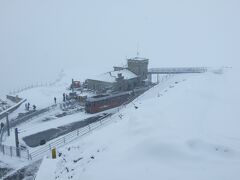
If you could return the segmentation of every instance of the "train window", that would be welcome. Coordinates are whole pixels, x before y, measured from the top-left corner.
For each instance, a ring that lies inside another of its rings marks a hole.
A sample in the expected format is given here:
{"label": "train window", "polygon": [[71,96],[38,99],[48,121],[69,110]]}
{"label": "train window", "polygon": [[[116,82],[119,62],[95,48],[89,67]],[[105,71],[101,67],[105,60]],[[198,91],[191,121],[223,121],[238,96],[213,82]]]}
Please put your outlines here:
{"label": "train window", "polygon": [[99,106],[100,102],[98,100],[96,103],[95,101],[95,106]]}

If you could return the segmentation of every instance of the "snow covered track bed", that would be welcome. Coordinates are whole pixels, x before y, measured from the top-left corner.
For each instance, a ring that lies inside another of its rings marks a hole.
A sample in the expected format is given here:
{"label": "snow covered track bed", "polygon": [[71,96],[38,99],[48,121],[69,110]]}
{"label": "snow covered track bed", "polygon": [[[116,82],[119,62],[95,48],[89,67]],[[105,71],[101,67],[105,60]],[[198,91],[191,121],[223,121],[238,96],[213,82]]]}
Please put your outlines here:
{"label": "snow covered track bed", "polygon": [[34,147],[39,146],[40,141],[43,139],[46,141],[49,141],[53,139],[69,133],[76,130],[84,127],[95,122],[97,122],[106,117],[110,116],[112,114],[106,114],[105,116],[103,115],[99,115],[88,118],[84,120],[82,120],[65,125],[54,128],[53,128],[40,132],[31,135],[23,138],[23,139],[28,146],[30,147]]}
{"label": "snow covered track bed", "polygon": [[[226,70],[224,74],[207,73],[201,74],[176,75],[166,83],[156,86],[144,94],[112,117],[112,123],[103,128],[97,129],[92,133],[81,138],[79,142],[74,142],[62,149],[58,149],[59,156],[56,160],[44,159],[43,166],[41,166],[36,180],[45,179],[85,179],[92,180],[103,179],[107,180],[148,179],[170,179],[177,180],[181,179],[188,180],[216,179],[220,180],[235,179],[239,179],[240,175],[239,171],[240,165],[240,139],[238,107],[240,107],[240,100],[239,96],[240,88],[238,84],[236,84],[239,74],[237,70]],[[51,165],[51,170],[45,167]]]}

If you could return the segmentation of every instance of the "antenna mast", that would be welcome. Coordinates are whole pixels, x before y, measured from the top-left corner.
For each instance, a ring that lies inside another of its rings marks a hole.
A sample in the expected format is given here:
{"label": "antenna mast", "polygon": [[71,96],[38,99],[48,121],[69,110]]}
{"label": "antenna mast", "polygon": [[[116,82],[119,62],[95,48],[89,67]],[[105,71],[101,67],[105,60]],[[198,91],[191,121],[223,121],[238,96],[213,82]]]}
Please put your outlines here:
{"label": "antenna mast", "polygon": [[139,57],[139,42],[137,45],[137,57]]}

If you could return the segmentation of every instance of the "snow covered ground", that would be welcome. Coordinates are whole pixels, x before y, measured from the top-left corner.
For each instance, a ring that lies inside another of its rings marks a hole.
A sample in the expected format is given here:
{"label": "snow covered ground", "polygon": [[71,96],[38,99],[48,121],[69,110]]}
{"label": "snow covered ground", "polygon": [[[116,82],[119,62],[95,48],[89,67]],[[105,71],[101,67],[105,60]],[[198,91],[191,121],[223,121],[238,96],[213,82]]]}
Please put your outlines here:
{"label": "snow covered ground", "polygon": [[[79,80],[83,82],[88,73],[79,72],[73,69],[69,69],[65,71],[61,71],[55,81],[50,83],[50,84],[37,87],[30,88],[17,93],[18,96],[27,100],[30,104],[30,108],[32,109],[32,105],[36,105],[38,110],[54,105],[54,97],[56,97],[58,106],[50,111],[45,113],[40,116],[31,119],[24,123],[17,126],[19,131],[20,144],[24,145],[22,138],[29,135],[48,129],[63,125],[68,124],[72,122],[79,121],[91,116],[86,114],[82,112],[75,114],[74,113],[67,118],[65,117],[57,118],[56,115],[64,112],[60,109],[60,105],[63,101],[62,102],[63,97],[63,93],[69,93],[69,87],[72,81],[72,79]],[[15,141],[14,128],[12,128],[10,137],[7,137],[7,134],[4,134],[3,140],[3,144],[15,146]],[[24,102],[18,109],[9,115],[9,117],[11,120],[16,118],[20,113],[26,113],[25,106]],[[84,93],[84,95],[93,95],[90,93]],[[5,123],[5,118],[0,121],[1,122]]]}
{"label": "snow covered ground", "polygon": [[[28,101],[31,105],[35,104],[37,106],[37,110],[48,107],[54,105],[54,97],[58,98],[57,99],[57,107],[52,108],[51,110],[33,118],[17,126],[19,134],[20,145],[26,146],[25,142],[21,139],[27,136],[40,132],[61,126],[68,126],[70,123],[82,121],[90,117],[95,116],[102,113],[94,114],[87,114],[83,111],[75,109],[72,110],[72,113],[61,110],[60,106],[62,102],[63,97],[62,96],[64,92],[69,93],[70,92],[69,88],[72,78],[78,81],[79,79],[82,83],[87,75],[87,72],[83,73],[73,69],[66,70],[68,71],[63,71],[59,74],[57,79],[49,85],[47,86],[34,87],[23,91],[17,94],[20,97],[22,97]],[[11,132],[9,138],[5,132],[3,139],[3,144],[11,146],[15,146],[15,139],[14,128],[11,128]],[[10,115],[10,119],[16,118],[19,115],[17,114],[26,112],[25,108],[25,104],[23,104],[14,112]],[[92,92],[83,92],[80,94],[89,96],[96,95]],[[109,113],[114,113],[117,109],[112,109],[105,112]],[[30,152],[41,147],[31,148],[29,147]],[[63,115],[62,117],[57,117],[57,116],[67,112],[67,116]],[[1,121],[5,123],[5,119]]]}
{"label": "snow covered ground", "polygon": [[112,123],[95,131],[62,149],[57,150],[62,154],[57,160],[45,159],[38,173],[37,180],[46,179],[85,179],[89,180],[102,179],[116,180],[139,179],[169,179],[174,180],[185,179],[183,180],[201,179],[236,180],[240,178],[240,147],[239,114],[238,110],[240,105],[240,87],[237,83],[238,81],[239,73],[237,69],[225,69],[223,74],[209,72],[204,74],[175,75],[168,83],[160,84],[147,92],[136,100],[134,104],[139,108],[135,109],[133,104],[130,104],[114,116]]}

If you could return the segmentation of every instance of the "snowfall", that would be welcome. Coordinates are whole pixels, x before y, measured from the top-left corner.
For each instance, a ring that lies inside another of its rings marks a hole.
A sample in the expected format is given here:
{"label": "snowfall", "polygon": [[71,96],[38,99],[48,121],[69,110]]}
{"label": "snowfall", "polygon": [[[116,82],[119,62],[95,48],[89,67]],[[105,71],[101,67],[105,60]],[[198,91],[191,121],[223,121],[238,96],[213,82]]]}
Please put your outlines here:
{"label": "snowfall", "polygon": [[172,76],[154,87],[123,108],[111,118],[110,122],[83,136],[62,148],[57,149],[57,159],[51,159],[51,156],[45,156],[36,177],[37,180],[41,180],[45,179],[52,180],[61,180],[70,179],[77,180],[81,179],[92,180],[102,179],[107,180],[159,179],[180,180],[211,180],[215,179],[220,180],[236,180],[240,178],[240,135],[239,126],[240,88],[238,84],[239,70],[232,68],[226,68],[221,71],[212,71],[201,74],[185,74]]}

